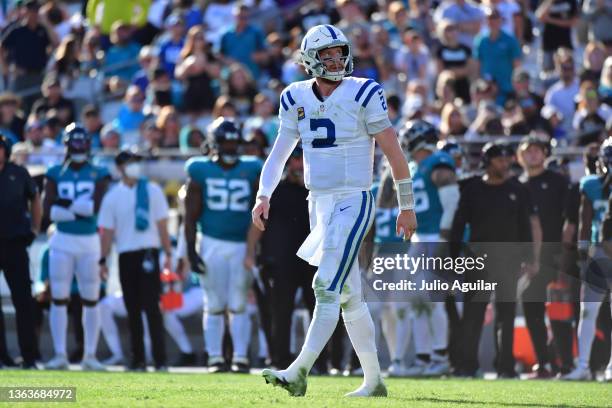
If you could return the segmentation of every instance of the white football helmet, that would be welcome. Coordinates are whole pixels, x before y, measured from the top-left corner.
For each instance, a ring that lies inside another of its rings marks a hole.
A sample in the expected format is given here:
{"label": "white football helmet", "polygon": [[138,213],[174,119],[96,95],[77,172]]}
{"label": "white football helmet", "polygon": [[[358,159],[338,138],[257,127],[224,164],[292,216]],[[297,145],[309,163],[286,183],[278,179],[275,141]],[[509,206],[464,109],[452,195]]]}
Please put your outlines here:
{"label": "white football helmet", "polygon": [[[339,81],[353,72],[353,64],[350,44],[342,31],[331,25],[317,25],[308,30],[302,41],[300,49],[301,58],[301,62],[308,74],[314,77],[319,77],[334,81]],[[319,54],[321,50],[337,46],[342,47],[343,54],[342,58],[344,67],[343,71],[335,71],[331,72],[327,70]]]}

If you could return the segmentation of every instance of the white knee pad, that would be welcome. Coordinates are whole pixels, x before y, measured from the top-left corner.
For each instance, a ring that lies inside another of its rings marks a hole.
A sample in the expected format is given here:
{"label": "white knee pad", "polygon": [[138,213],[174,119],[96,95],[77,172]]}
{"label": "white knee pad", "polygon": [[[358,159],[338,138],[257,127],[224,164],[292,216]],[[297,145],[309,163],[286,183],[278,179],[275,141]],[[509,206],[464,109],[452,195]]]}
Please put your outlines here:
{"label": "white knee pad", "polygon": [[226,308],[227,304],[226,294],[220,291],[214,290],[214,288],[205,288],[206,297],[206,301],[204,307],[205,311],[211,314],[219,314],[224,312]]}
{"label": "white knee pad", "polygon": [[246,308],[247,300],[247,294],[244,292],[234,292],[229,294],[228,307],[229,311],[233,313],[239,314],[245,312]]}
{"label": "white knee pad", "polygon": [[80,295],[83,299],[91,301],[97,301],[99,297],[101,281],[101,278],[98,269],[98,263],[99,255],[95,254],[82,254],[77,256],[76,261],[76,268],[75,272]]}
{"label": "white knee pad", "polygon": [[53,299],[60,300],[69,298],[71,288],[75,262],[74,261],[73,255],[63,251],[54,249],[49,249],[49,279],[50,287]]}

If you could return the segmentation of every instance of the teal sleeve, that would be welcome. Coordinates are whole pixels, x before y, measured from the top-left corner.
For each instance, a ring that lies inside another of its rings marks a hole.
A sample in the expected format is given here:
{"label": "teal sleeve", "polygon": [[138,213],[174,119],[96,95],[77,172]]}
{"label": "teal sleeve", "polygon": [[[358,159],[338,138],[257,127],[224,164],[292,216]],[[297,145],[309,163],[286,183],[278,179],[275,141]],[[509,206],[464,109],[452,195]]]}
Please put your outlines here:
{"label": "teal sleeve", "polygon": [[45,174],[46,178],[56,181],[57,179],[57,166],[52,166],[48,168]]}
{"label": "teal sleeve", "polygon": [[43,252],[41,256],[41,261],[40,272],[39,281],[43,282],[49,279],[49,248],[47,247]]}

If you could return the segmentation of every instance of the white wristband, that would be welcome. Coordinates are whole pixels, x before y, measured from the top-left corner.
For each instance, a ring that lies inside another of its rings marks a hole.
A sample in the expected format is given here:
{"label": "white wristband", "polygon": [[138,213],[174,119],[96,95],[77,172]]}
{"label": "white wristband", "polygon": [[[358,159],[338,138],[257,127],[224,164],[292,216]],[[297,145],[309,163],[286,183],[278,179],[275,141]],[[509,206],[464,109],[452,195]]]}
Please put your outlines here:
{"label": "white wristband", "polygon": [[412,186],[412,178],[407,178],[403,179],[394,181],[397,194],[398,204],[400,211],[407,210],[414,210],[414,198]]}

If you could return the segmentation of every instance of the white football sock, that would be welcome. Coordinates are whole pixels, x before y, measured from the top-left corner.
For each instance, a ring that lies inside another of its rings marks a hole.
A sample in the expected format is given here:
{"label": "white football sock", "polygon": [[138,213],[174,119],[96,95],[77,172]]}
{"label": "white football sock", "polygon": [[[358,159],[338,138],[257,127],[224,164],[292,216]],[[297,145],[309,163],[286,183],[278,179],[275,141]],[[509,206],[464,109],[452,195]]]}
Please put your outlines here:
{"label": "white football sock", "polygon": [[123,354],[117,327],[112,309],[104,300],[99,305],[99,309],[102,334],[107,345],[113,356],[118,357],[123,357]]}
{"label": "white football sock", "polygon": [[246,311],[241,313],[230,313],[230,330],[234,352],[233,355],[234,358],[245,358],[247,355],[247,350],[250,338],[251,326],[251,321]]}
{"label": "white football sock", "polygon": [[100,318],[98,306],[96,305],[92,307],[88,306],[83,306],[83,313],[82,320],[84,336],[84,354],[88,356],[94,356],[96,352],[100,329]]}
{"label": "white football sock", "polygon": [[297,358],[286,370],[286,380],[291,381],[297,377],[301,369],[305,369],[308,374],[316,360],[333,333],[338,323],[339,315],[339,303],[321,303],[317,300],[313,315],[304,344]]}
{"label": "white football sock", "polygon": [[222,345],[224,329],[224,314],[216,314],[206,313],[204,320],[204,330],[206,346],[206,350],[210,357],[217,357],[222,356]]}
{"label": "white football sock", "polygon": [[375,340],[375,327],[367,306],[364,302],[359,302],[356,306],[348,310],[345,308],[343,311],[343,319],[350,339],[361,364],[364,374],[364,384],[369,388],[373,388],[379,384],[381,376]]}
{"label": "white football sock", "polygon": [[183,326],[178,317],[176,313],[171,312],[167,312],[163,314],[164,321],[164,325],[167,332],[172,338],[175,342],[182,353],[189,354],[193,353],[193,350]]}
{"label": "white football sock", "polygon": [[67,311],[67,305],[58,305],[51,303],[49,315],[49,319],[50,329],[53,341],[54,350],[56,355],[62,355],[66,356],[66,335],[68,322]]}

